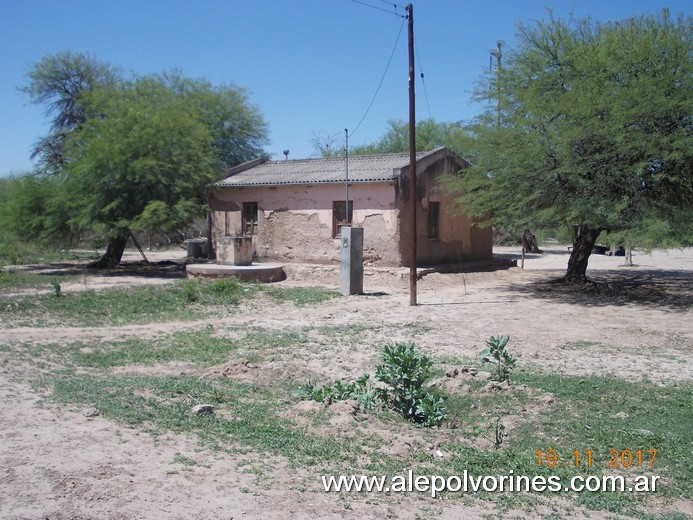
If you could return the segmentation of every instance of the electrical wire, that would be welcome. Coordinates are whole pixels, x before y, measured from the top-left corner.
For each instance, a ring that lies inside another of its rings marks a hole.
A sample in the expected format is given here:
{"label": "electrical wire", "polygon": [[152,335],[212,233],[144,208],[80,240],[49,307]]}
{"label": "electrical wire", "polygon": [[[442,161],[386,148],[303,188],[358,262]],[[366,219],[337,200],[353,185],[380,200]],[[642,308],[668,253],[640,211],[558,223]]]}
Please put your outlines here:
{"label": "electrical wire", "polygon": [[[401,35],[404,24],[405,19],[403,19],[394,45],[386,66],[380,81],[371,101],[362,117],[354,129],[349,135],[352,137],[361,125],[367,116],[374,103],[377,96],[386,76],[394,55]],[[358,0],[351,0],[356,1]]]}
{"label": "electrical wire", "polygon": [[406,9],[406,7],[402,5],[396,3],[389,0],[379,0],[383,3],[394,6],[396,8]]}
{"label": "electrical wire", "polygon": [[395,9],[396,10],[398,8],[405,10],[406,10],[406,7],[404,6],[388,0],[380,0],[382,3],[393,6]]}
{"label": "electrical wire", "polygon": [[396,9],[399,7],[405,9],[397,4],[392,3],[385,0],[380,0],[387,4],[395,7],[395,11],[388,10],[366,2],[361,0],[351,0],[352,2],[371,8],[390,14],[394,14],[394,15],[399,17],[406,18],[406,15],[401,15],[396,12]]}
{"label": "electrical wire", "polygon": [[423,88],[427,107],[430,120],[434,119],[432,117],[426,86],[424,74],[421,65],[421,61],[418,50],[418,47],[415,39],[414,43],[415,51],[416,51],[417,63],[419,67],[420,76]]}

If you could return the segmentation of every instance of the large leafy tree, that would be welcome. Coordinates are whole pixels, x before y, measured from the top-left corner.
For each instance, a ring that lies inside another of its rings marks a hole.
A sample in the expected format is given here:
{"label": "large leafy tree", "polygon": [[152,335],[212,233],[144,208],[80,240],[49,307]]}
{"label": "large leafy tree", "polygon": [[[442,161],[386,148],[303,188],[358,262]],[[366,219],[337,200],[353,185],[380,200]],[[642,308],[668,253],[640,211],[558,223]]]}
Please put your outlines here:
{"label": "large leafy tree", "polygon": [[76,53],[68,50],[60,53],[47,55],[28,72],[28,84],[18,89],[27,94],[32,102],[44,106],[49,122],[49,133],[37,141],[32,150],[31,158],[36,159],[43,173],[59,173],[64,163],[64,148],[67,137],[85,121],[85,112],[82,99],[84,94],[106,85],[111,85],[120,79],[119,71],[108,64],[102,63],[89,54]]}
{"label": "large leafy tree", "polygon": [[[248,103],[246,92],[234,86],[215,87],[205,81],[184,78],[178,73],[140,77],[129,80],[118,79],[89,82],[87,87],[70,90],[69,102],[63,99],[65,92],[59,81],[38,85],[39,72],[54,60],[46,57],[32,72],[27,92],[41,91],[43,96],[31,98],[38,102],[48,103],[55,117],[51,134],[60,135],[59,161],[49,154],[44,162],[50,165],[50,171],[63,178],[69,198],[70,225],[74,228],[90,227],[101,230],[109,239],[105,255],[94,265],[111,266],[119,264],[128,237],[133,230],[144,229],[175,230],[200,215],[204,206],[204,187],[224,169],[260,155],[266,139],[267,127],[259,111]],[[65,80],[69,85],[74,72],[65,66]],[[59,123],[69,117],[67,113],[59,117],[61,110],[72,113],[70,125]],[[83,63],[72,56],[74,63]]]}
{"label": "large leafy tree", "polygon": [[574,241],[565,277],[567,282],[585,282],[589,256],[600,233],[607,230],[633,243],[643,236],[649,244],[690,238],[693,191],[693,123],[691,18],[672,19],[665,10],[660,16],[633,18],[616,23],[598,24],[588,20],[567,23],[553,18],[530,27],[520,27],[518,49],[503,54],[503,68],[489,75],[478,95],[488,101],[488,111],[473,125],[476,147],[472,166],[452,184],[464,208],[481,220],[516,228],[538,225],[570,225],[574,231]]}

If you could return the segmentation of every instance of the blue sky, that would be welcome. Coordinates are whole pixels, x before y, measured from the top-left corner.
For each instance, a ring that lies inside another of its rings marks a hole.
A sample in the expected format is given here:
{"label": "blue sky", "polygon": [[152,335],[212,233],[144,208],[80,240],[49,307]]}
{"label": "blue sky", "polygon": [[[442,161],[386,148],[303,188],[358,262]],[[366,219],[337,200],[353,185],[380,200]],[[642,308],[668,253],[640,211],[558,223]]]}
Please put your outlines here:
{"label": "blue sky", "polygon": [[[386,132],[389,119],[408,120],[407,61],[407,34],[401,10],[382,0],[0,0],[0,176],[25,171],[33,167],[29,157],[31,145],[48,130],[42,107],[34,106],[16,88],[26,83],[26,72],[45,55],[68,49],[88,53],[129,73],[144,74],[177,69],[189,77],[209,79],[213,84],[232,84],[247,89],[250,102],[258,107],[270,126],[270,142],[265,148],[273,158],[283,158],[282,151],[288,148],[293,159],[315,156],[311,141],[315,136],[343,138],[345,127],[352,132],[351,146],[374,141]],[[590,16],[597,21],[617,20],[640,14],[654,14],[667,6],[673,14],[692,14],[691,0],[572,0],[497,0],[493,2],[452,0],[413,0],[418,73],[423,71],[425,80],[417,79],[417,117],[447,121],[470,120],[481,110],[469,100],[476,81],[489,66],[489,52],[500,39],[512,48],[518,23],[528,24],[547,17],[547,7],[559,18]],[[392,54],[392,60],[377,97],[362,124],[356,129],[371,102]]]}

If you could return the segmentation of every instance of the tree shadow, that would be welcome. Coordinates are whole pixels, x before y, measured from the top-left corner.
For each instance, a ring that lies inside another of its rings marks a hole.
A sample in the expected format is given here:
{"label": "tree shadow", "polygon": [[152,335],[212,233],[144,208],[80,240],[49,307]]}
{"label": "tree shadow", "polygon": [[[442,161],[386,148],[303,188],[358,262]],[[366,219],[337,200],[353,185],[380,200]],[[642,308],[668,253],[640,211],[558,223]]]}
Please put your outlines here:
{"label": "tree shadow", "polygon": [[23,266],[21,272],[37,274],[47,276],[73,276],[98,277],[135,277],[169,279],[186,278],[186,261],[175,261],[165,260],[165,261],[145,263],[141,262],[125,262],[114,268],[90,268],[83,264],[67,263],[57,263]]}
{"label": "tree shadow", "polygon": [[544,279],[522,285],[510,284],[509,289],[520,294],[552,301],[587,306],[637,305],[680,312],[690,309],[693,299],[693,271],[651,269],[628,272],[616,272],[605,270],[591,270],[589,281],[584,284],[568,284],[559,279]]}

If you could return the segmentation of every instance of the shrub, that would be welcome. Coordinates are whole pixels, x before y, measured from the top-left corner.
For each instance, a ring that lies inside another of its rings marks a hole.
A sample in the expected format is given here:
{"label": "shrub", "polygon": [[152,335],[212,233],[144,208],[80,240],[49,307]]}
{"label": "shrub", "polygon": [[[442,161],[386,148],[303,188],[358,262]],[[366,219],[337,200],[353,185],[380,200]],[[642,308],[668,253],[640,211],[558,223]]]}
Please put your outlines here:
{"label": "shrub", "polygon": [[365,374],[355,381],[348,383],[338,381],[320,388],[308,382],[300,391],[301,397],[322,402],[337,400],[356,399],[364,409],[372,408],[376,403],[392,409],[405,418],[428,427],[436,427],[446,418],[442,395],[424,389],[424,382],[430,375],[431,361],[427,356],[416,353],[413,343],[399,343],[391,346],[386,346],[382,355],[382,363],[376,367],[376,379],[385,385],[384,388],[373,388],[369,375]]}
{"label": "shrub", "polygon": [[430,375],[430,369],[433,363],[427,356],[419,354],[415,351],[414,343],[398,343],[394,345],[385,347],[382,357],[382,363],[376,367],[376,378],[387,386],[379,391],[382,401],[389,403],[392,408],[402,416],[415,422],[430,426],[436,426],[444,419],[445,415],[442,398],[427,391],[423,386],[424,382]]}
{"label": "shrub", "polygon": [[493,336],[488,339],[486,343],[488,348],[481,353],[485,362],[496,364],[494,377],[497,381],[502,382],[509,378],[510,373],[515,365],[515,360],[506,349],[508,343],[510,338],[507,336]]}

